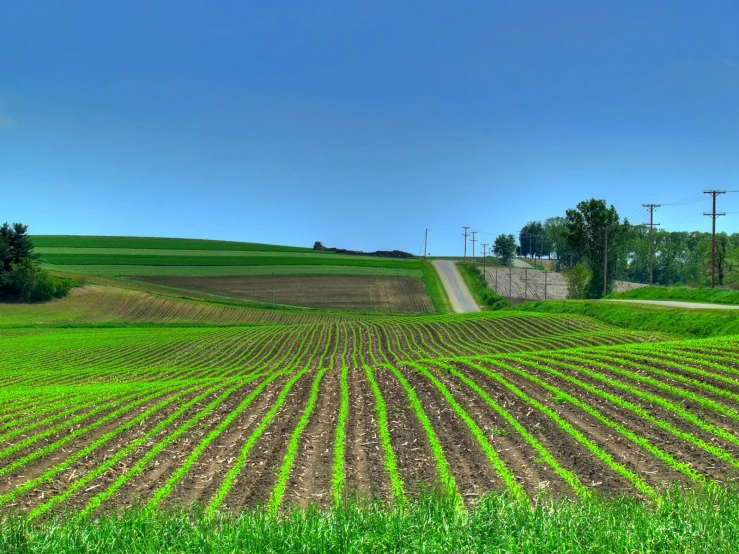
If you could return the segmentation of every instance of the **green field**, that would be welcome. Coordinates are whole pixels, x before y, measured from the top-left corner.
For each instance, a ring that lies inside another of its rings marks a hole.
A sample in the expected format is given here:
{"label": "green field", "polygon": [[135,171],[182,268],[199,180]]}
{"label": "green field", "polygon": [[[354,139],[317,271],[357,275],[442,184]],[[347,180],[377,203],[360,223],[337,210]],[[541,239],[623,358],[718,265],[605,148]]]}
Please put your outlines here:
{"label": "green field", "polygon": [[[0,304],[0,550],[11,552],[135,551],[436,552],[442,551],[543,552],[733,552],[738,539],[739,459],[739,316],[733,313],[579,301],[538,302],[472,314],[385,315],[247,306],[208,297],[184,298],[176,291],[102,277],[101,284],[75,289],[69,298],[39,305]],[[433,275],[423,275],[440,312],[445,299]],[[123,282],[138,290],[117,288]]]}
{"label": "green field", "polygon": [[607,298],[620,299],[663,300],[670,300],[703,303],[715,303],[722,304],[739,305],[739,290],[728,290],[724,289],[671,287],[651,286],[640,288],[625,292],[617,293],[613,293]]}
{"label": "green field", "polygon": [[97,249],[101,248],[130,249],[196,250],[215,251],[244,251],[248,252],[265,251],[269,252],[320,253],[308,247],[298,247],[242,242],[193,239],[138,237],[86,236],[36,235],[32,237],[34,246],[38,248],[90,248]]}

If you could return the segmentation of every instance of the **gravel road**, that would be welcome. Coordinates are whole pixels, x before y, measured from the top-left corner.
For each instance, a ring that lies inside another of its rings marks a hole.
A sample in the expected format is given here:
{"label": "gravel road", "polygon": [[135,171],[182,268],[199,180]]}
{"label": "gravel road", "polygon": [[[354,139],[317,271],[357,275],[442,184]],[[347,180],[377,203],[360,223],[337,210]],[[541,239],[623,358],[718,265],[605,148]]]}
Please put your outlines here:
{"label": "gravel road", "polygon": [[683,302],[679,301],[666,301],[626,299],[608,299],[602,301],[613,302],[624,302],[646,304],[656,305],[670,307],[676,307],[692,309],[739,309],[739,305],[730,305],[706,303]]}
{"label": "gravel road", "polygon": [[456,266],[454,262],[447,260],[433,260],[433,265],[437,270],[448,296],[454,311],[458,313],[475,312],[480,311]]}

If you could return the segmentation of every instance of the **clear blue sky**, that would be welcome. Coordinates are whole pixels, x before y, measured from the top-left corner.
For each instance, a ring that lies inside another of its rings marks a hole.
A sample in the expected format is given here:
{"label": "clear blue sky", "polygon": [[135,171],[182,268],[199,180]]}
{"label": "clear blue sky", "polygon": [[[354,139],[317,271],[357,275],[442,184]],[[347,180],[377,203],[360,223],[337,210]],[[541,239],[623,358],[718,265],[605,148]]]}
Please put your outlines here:
{"label": "clear blue sky", "polygon": [[[705,188],[739,189],[739,5],[736,0],[572,1],[392,1],[382,0],[193,2],[189,1],[64,2],[5,0],[0,11],[0,220],[23,221],[37,234],[106,234],[196,237],[307,245],[316,240],[346,248],[421,250],[424,228],[430,227],[430,253],[457,254],[462,249],[461,225],[469,225],[490,242],[500,232],[516,232],[526,221],[560,215],[585,197],[605,198],[633,220],[645,220],[640,204],[686,199]],[[710,229],[708,197],[699,202],[660,210],[656,219],[669,229]],[[720,197],[719,230],[739,232],[739,193]]]}

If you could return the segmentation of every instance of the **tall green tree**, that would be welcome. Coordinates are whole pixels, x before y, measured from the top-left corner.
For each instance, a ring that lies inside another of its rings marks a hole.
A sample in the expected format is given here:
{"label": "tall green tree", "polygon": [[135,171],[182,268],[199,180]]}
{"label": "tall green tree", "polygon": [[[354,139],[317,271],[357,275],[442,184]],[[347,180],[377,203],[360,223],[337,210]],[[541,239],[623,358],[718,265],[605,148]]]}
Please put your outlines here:
{"label": "tall green tree", "polygon": [[66,279],[59,279],[40,269],[33,254],[33,245],[27,233],[28,226],[18,223],[11,225],[6,223],[0,227],[0,298],[24,301],[44,301],[65,296],[74,285],[73,281]]}
{"label": "tall green tree", "polygon": [[531,221],[522,228],[519,233],[519,240],[521,255],[527,257],[534,257],[548,254],[544,250],[547,245],[543,224],[539,221]]}
{"label": "tall green tree", "polygon": [[20,223],[14,223],[12,226],[6,222],[0,228],[0,257],[2,261],[2,267],[3,271],[10,271],[11,264],[18,263],[28,258],[32,258],[33,246],[30,238],[27,233],[28,226]]}
{"label": "tall green tree", "polygon": [[[607,207],[604,199],[592,199],[578,203],[577,209],[569,209],[565,212],[568,232],[568,243],[579,251],[592,275],[588,288],[588,297],[597,298],[602,297],[605,280],[606,294],[613,290],[613,283],[617,274],[625,264],[627,231],[629,227],[627,220],[622,225],[617,212],[614,206]],[[609,254],[606,259],[606,242]],[[604,274],[607,265],[607,276]]]}
{"label": "tall green tree", "polygon": [[515,237],[511,234],[501,234],[495,239],[493,247],[493,252],[500,263],[504,265],[510,265],[510,264],[514,257],[517,249]]}
{"label": "tall green tree", "polygon": [[566,219],[557,215],[556,217],[551,217],[545,220],[543,225],[543,229],[545,240],[545,248],[543,254],[549,256],[553,253],[556,253],[559,260],[569,249],[567,241],[567,232]]}

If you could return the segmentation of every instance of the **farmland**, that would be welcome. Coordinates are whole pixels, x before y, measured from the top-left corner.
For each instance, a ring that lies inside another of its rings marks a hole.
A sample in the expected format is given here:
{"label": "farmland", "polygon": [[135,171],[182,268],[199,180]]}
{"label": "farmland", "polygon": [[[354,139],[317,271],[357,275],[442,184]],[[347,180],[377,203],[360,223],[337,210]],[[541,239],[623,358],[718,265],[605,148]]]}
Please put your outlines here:
{"label": "farmland", "polygon": [[[117,286],[130,287],[131,282],[145,282],[164,290],[174,288],[185,293],[204,293],[214,297],[271,303],[273,285],[277,284],[278,304],[295,306],[391,313],[424,313],[438,311],[443,304],[436,291],[427,290],[430,280],[428,264],[419,259],[396,258],[340,254],[300,247],[187,239],[165,239],[138,237],[68,237],[38,236],[33,239],[42,267],[61,275],[83,276],[94,283],[105,283],[105,279],[118,280]],[[265,276],[269,276],[269,294],[265,294]]]}
{"label": "farmland", "polygon": [[[190,277],[141,277],[135,280],[104,279],[73,291],[69,298],[44,304],[0,304],[0,482],[0,546],[58,529],[74,544],[108,540],[126,526],[157,536],[165,528],[175,534],[163,551],[175,551],[180,540],[212,540],[201,524],[217,522],[224,541],[234,540],[237,549],[290,536],[300,527],[314,545],[360,543],[375,535],[389,551],[395,525],[408,529],[459,527],[451,548],[479,548],[477,533],[493,533],[484,521],[508,525],[484,540],[501,540],[525,521],[538,530],[528,539],[558,544],[548,530],[555,524],[600,543],[619,529],[622,535],[604,551],[634,535],[606,519],[631,517],[644,523],[643,533],[676,533],[672,518],[714,520],[705,503],[739,514],[739,500],[733,492],[739,475],[739,334],[734,314],[687,313],[662,308],[565,301],[529,303],[499,311],[464,314],[432,314],[427,296],[424,313],[361,313],[338,304],[331,310],[240,304],[233,300],[243,282],[210,276],[205,287]],[[333,535],[344,520],[351,538]],[[261,301],[267,300],[267,278],[260,277]]]}
{"label": "farmland", "polygon": [[[232,308],[254,318],[236,325],[224,313],[200,312],[197,327],[172,327],[165,318],[147,320],[156,326],[87,327],[82,324],[106,321],[80,312],[72,329],[20,319],[9,306],[0,316],[5,332],[0,346],[3,405],[0,414],[0,506],[39,517],[71,509],[87,515],[142,504],[151,508],[199,504],[209,513],[262,505],[273,511],[312,504],[330,507],[350,494],[379,497],[391,504],[403,504],[436,486],[455,493],[461,506],[468,506],[490,491],[504,491],[516,498],[532,498],[542,493],[571,498],[628,495],[654,502],[669,485],[698,486],[713,482],[728,483],[739,477],[739,364],[736,359],[737,339],[728,336],[704,341],[671,341],[666,335],[620,330],[584,317],[505,312],[459,316],[315,316],[314,321],[267,319],[256,310]],[[172,302],[154,309],[173,314],[177,301]]]}

